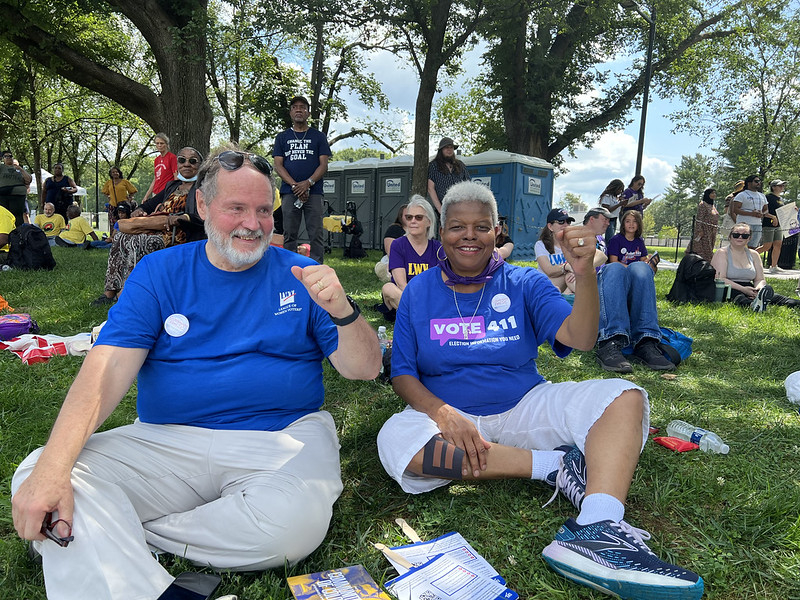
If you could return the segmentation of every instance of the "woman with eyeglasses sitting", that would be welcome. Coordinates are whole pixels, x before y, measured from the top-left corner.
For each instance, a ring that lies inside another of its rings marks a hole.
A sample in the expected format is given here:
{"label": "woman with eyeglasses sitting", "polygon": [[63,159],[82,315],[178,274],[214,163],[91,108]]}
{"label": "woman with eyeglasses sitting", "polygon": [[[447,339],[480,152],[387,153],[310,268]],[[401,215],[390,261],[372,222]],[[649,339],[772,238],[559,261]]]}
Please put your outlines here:
{"label": "woman with eyeglasses sitting", "polygon": [[195,182],[203,156],[193,147],[184,147],[178,154],[178,179],[171,181],[163,190],[146,201],[131,214],[131,218],[119,222],[119,231],[114,237],[109,257],[104,294],[96,299],[93,304],[100,305],[113,303],[119,295],[129,274],[142,257],[163,248],[205,238],[203,222],[197,213],[195,197]]}
{"label": "woman with eyeglasses sitting", "polygon": [[421,195],[413,195],[403,215],[406,233],[392,242],[389,255],[389,269],[392,279],[382,287],[383,302],[390,311],[395,311],[399,305],[400,299],[407,284],[413,277],[438,264],[437,254],[441,246],[440,242],[434,239],[436,219],[433,207]]}
{"label": "woman with eyeglasses sitting", "polygon": [[542,229],[534,248],[537,264],[540,271],[545,274],[554,286],[562,293],[575,294],[575,276],[566,260],[564,253],[556,241],[558,233],[566,229],[575,219],[569,215],[565,209],[552,209],[547,216],[547,224]]}
{"label": "woman with eyeglasses sitting", "polygon": [[750,224],[745,223],[736,223],[728,235],[729,245],[716,251],[711,262],[715,269],[717,279],[722,279],[731,288],[730,301],[742,306],[749,306],[754,312],[765,312],[768,304],[781,305],[793,307],[800,306],[800,301],[776,294],[771,286],[766,284],[760,255],[754,249],[747,247],[752,235]]}

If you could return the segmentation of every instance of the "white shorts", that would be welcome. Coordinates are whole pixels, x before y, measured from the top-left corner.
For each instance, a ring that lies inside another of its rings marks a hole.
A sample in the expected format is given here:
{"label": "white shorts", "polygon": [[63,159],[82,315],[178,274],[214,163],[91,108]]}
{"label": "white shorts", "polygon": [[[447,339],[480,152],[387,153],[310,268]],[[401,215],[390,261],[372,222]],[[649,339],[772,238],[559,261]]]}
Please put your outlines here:
{"label": "white shorts", "polygon": [[[646,391],[624,379],[600,379],[579,382],[541,383],[529,391],[514,408],[496,415],[478,416],[458,411],[474,423],[482,436],[489,442],[534,450],[552,450],[562,445],[573,445],[584,451],[588,431],[600,417],[611,402],[628,390],[638,390],[644,395],[644,410],[642,424],[642,449],[647,440],[649,429],[649,403]],[[437,424],[425,414],[408,407],[403,411],[394,415],[384,424],[378,435],[377,442],[380,459],[387,473],[400,484],[405,492],[414,494],[426,492],[449,484],[450,480],[418,476],[405,470],[412,459],[432,437],[440,433]]]}

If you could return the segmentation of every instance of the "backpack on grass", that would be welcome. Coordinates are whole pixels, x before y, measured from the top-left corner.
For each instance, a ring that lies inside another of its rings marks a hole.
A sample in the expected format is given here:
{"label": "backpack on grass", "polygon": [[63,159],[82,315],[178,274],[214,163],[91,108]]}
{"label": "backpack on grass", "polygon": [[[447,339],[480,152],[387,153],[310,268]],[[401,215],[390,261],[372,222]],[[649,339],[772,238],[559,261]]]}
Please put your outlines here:
{"label": "backpack on grass", "polygon": [[56,265],[47,237],[41,229],[31,224],[22,224],[9,233],[9,248],[8,265],[15,269],[28,270],[40,269],[53,270]]}
{"label": "backpack on grass", "polygon": [[9,314],[0,316],[0,340],[9,340],[24,334],[37,334],[39,330],[38,324],[33,320],[29,314],[19,313],[21,314]]}
{"label": "backpack on grass", "polygon": [[701,256],[689,252],[682,259],[677,269],[674,282],[670,291],[666,296],[667,300],[676,303],[690,302],[691,303],[714,302],[716,295],[716,271],[709,261],[704,260]]}

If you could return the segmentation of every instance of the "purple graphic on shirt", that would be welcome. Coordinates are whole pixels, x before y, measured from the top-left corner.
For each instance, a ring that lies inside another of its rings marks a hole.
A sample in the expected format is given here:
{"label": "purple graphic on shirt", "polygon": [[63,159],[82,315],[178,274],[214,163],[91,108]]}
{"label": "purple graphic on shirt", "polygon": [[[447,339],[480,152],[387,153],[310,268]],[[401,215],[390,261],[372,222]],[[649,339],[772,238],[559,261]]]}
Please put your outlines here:
{"label": "purple graphic on shirt", "polygon": [[439,319],[431,319],[430,324],[430,340],[439,340],[441,347],[451,340],[476,340],[486,338],[485,327],[485,322],[483,316],[475,316],[469,322],[459,318]]}

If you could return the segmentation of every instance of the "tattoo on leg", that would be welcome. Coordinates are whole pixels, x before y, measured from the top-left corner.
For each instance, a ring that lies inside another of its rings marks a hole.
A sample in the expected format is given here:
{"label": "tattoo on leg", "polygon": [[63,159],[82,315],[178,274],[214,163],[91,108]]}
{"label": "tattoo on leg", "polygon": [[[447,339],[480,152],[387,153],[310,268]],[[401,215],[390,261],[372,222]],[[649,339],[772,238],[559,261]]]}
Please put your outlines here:
{"label": "tattoo on leg", "polygon": [[422,472],[424,475],[456,480],[463,479],[462,466],[465,454],[464,450],[455,445],[448,442],[438,435],[431,438],[424,447],[423,452],[423,459]]}

